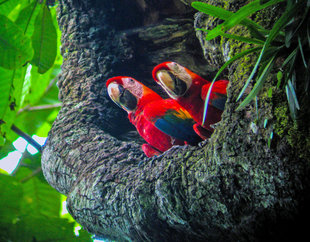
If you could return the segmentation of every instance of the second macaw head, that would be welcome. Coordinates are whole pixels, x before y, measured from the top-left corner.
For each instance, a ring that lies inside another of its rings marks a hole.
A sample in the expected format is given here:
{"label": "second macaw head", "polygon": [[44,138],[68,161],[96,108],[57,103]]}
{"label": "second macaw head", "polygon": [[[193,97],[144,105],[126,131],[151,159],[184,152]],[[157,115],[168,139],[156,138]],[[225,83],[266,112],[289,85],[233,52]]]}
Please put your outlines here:
{"label": "second macaw head", "polygon": [[160,84],[170,97],[174,99],[178,99],[179,97],[186,96],[189,90],[194,91],[199,91],[202,86],[209,83],[209,82],[199,76],[188,69],[174,62],[165,62],[156,66],[153,70],[152,74],[155,81]]}
{"label": "second macaw head", "polygon": [[136,111],[138,107],[142,107],[146,101],[158,99],[161,97],[150,89],[138,81],[131,77],[123,76],[117,76],[107,80],[106,85],[110,98],[119,106],[129,113]]}

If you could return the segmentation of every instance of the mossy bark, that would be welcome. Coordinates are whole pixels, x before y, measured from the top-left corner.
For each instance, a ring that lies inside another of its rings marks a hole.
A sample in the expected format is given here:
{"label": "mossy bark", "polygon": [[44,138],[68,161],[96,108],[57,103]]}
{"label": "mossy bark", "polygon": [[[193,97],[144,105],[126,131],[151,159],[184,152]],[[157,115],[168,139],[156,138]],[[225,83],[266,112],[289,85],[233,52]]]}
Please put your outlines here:
{"label": "mossy bark", "polygon": [[[293,125],[287,113],[285,98],[282,92],[275,90],[272,96],[266,94],[274,81],[271,77],[264,91],[258,98],[258,111],[253,104],[238,112],[236,99],[253,63],[253,58],[247,58],[231,67],[227,76],[230,81],[228,99],[222,119],[211,138],[196,146],[176,146],[158,157],[146,158],[140,147],[141,140],[132,133],[133,128],[129,123],[124,112],[115,106],[108,98],[105,87],[105,79],[115,75],[130,75],[159,91],[151,80],[151,69],[162,61],[173,60],[204,76],[208,76],[222,60],[214,61],[203,57],[203,52],[194,31],[194,11],[185,3],[191,1],[148,1],[112,1],[62,0],[59,4],[59,21],[62,31],[62,51],[64,58],[61,76],[58,85],[63,106],[52,128],[42,154],[42,167],[47,181],[60,192],[68,196],[67,207],[72,216],[88,231],[99,236],[116,240],[151,241],[256,241],[272,238],[280,239],[290,235],[297,236],[294,229],[301,225],[300,219],[308,214],[307,204],[309,200],[309,152],[306,148],[309,143],[309,126],[303,126],[304,122]],[[230,9],[242,5],[246,1],[215,1]],[[219,50],[223,41],[219,40],[216,50],[217,58],[225,57]],[[239,51],[231,43],[229,51]],[[295,140],[303,140],[302,145],[294,145]],[[277,15],[268,13],[270,19]],[[299,227],[299,235],[305,227]],[[270,140],[272,131],[275,137]],[[263,127],[267,118],[267,126]]]}

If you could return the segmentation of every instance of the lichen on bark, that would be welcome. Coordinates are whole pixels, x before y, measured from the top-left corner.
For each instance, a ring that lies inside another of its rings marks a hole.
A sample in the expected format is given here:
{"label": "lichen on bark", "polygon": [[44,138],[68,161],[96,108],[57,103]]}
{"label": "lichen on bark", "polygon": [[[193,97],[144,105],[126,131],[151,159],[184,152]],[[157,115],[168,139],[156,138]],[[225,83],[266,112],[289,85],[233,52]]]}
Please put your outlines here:
{"label": "lichen on bark", "polygon": [[[208,76],[214,69],[214,63],[209,58],[205,59],[194,30],[194,11],[183,1],[172,0],[166,1],[120,1],[61,0],[59,4],[58,20],[62,30],[62,51],[64,58],[61,76],[58,85],[63,106],[53,126],[43,151],[42,166],[46,178],[51,185],[67,196],[67,206],[70,213],[85,229],[98,236],[122,241],[128,240],[139,241],[256,241],[273,238],[280,239],[294,234],[292,228],[300,225],[299,220],[308,213],[307,204],[309,200],[309,151],[292,145],[287,138],[288,130],[282,130],[293,123],[288,119],[284,119],[282,110],[286,107],[283,94],[274,92],[272,98],[262,93],[258,100],[259,119],[253,103],[237,113],[235,100],[248,74],[254,58],[247,58],[230,67],[226,77],[230,80],[228,98],[222,118],[211,138],[196,146],[176,146],[158,157],[146,158],[140,148],[141,140],[133,132],[124,112],[113,104],[108,98],[105,87],[105,79],[115,75],[130,75],[159,91],[151,79],[151,68],[162,61],[173,60],[204,76]],[[208,1],[235,10],[247,1]],[[296,125],[294,137],[306,140],[309,128]],[[285,135],[276,134],[269,147],[268,142],[271,132],[281,129]],[[272,76],[266,86],[266,91],[272,85]],[[229,45],[230,51],[238,51],[234,45]],[[268,118],[268,126],[264,128],[263,121]],[[302,154],[295,156],[297,151]]]}

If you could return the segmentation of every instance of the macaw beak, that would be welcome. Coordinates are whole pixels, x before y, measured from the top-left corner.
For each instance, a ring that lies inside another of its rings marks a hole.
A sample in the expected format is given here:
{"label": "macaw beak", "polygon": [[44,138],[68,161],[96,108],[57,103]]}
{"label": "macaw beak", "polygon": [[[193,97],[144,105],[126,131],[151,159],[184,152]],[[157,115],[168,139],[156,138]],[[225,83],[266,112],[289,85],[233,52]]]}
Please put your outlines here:
{"label": "macaw beak", "polygon": [[175,99],[179,97],[184,95],[188,88],[188,87],[185,81],[182,80],[177,77],[171,72],[169,70],[161,69],[162,70],[158,70],[155,75],[160,84],[167,92],[171,97]]}
{"label": "macaw beak", "polygon": [[114,102],[119,106],[127,111],[131,112],[135,110],[137,107],[138,101],[136,97],[129,91],[122,86],[114,82],[113,82],[108,85],[108,93],[113,102]]}

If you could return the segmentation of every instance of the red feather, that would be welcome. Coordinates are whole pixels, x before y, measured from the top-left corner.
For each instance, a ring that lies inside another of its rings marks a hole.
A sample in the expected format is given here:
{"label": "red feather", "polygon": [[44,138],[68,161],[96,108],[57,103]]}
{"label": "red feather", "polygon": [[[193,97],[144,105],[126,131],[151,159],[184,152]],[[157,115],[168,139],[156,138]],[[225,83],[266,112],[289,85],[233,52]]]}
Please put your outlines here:
{"label": "red feather", "polygon": [[[204,106],[204,102],[211,83],[188,69],[174,62],[165,62],[156,66],[153,70],[153,79],[160,84],[167,92],[174,99],[184,108],[189,112],[198,125],[202,125]],[[221,80],[214,83],[211,94],[208,109],[207,119],[203,127],[210,131],[205,134],[201,134],[201,128],[195,128],[196,131],[201,137],[206,138],[213,132],[213,128],[209,125],[219,122],[221,119],[221,115],[223,111],[218,105],[222,99],[226,100],[226,89],[229,82],[225,80]],[[185,92],[179,95],[175,93],[184,87],[186,83],[186,88]],[[164,73],[161,71],[168,72],[168,74],[163,74],[160,78],[158,73]],[[178,79],[173,80],[173,78],[179,78]],[[165,82],[168,78],[169,82]],[[171,77],[172,74],[175,77]],[[174,87],[177,90],[173,90]]]}
{"label": "red feather", "polygon": [[[186,132],[182,141],[169,133],[170,129],[165,129],[165,124],[167,124],[167,120],[165,118],[172,118],[172,120],[183,121],[182,126],[176,123],[175,127],[184,127],[184,123],[188,124],[189,121],[191,129],[194,122],[191,116],[173,99],[164,100],[156,93],[152,90],[136,80],[130,77],[118,76],[120,77],[114,77],[108,80],[106,84],[111,99],[123,108],[128,113],[128,117],[130,121],[136,128],[138,132],[145,140],[149,144],[145,144],[141,147],[145,153],[149,157],[167,150],[174,145],[184,145],[186,140]],[[126,101],[136,98],[137,102],[135,106],[132,104],[135,102],[126,103]],[[173,111],[175,116],[171,116],[171,111]],[[125,90],[130,92],[130,94],[126,93]],[[160,125],[157,124],[160,119]],[[167,127],[173,127],[171,124]],[[164,132],[159,129],[163,128]],[[182,128],[178,129],[182,132]]]}

